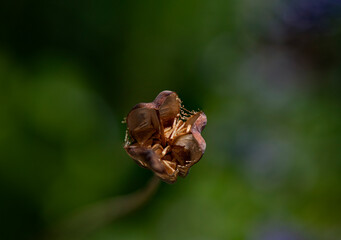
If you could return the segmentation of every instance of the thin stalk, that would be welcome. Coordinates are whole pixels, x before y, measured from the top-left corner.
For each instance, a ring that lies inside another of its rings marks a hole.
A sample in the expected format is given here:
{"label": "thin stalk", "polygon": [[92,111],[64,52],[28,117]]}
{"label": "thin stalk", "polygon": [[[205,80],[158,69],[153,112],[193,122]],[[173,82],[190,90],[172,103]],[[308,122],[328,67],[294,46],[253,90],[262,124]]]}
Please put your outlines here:
{"label": "thin stalk", "polygon": [[154,176],[147,184],[146,187],[128,195],[113,197],[88,206],[77,212],[69,218],[61,223],[55,228],[48,232],[43,239],[51,239],[55,240],[62,239],[80,239],[100,228],[107,225],[112,222],[133,212],[145,204],[153,195],[156,191],[160,183],[159,177]]}

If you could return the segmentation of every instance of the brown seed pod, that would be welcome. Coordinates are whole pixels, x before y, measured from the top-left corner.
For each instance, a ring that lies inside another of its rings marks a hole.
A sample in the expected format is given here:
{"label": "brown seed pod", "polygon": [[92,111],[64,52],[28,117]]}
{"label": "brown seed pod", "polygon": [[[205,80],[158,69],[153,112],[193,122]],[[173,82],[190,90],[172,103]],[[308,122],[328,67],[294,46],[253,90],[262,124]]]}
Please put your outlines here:
{"label": "brown seed pod", "polygon": [[176,93],[171,91],[163,91],[150,103],[141,103],[132,108],[126,119],[127,127],[127,134],[124,147],[129,156],[132,158],[142,167],[150,169],[160,178],[167,183],[173,183],[177,180],[177,176],[185,177],[191,167],[200,160],[206,149],[206,145],[205,141],[201,135],[201,132],[206,125],[207,121],[206,115],[202,112],[187,111],[181,104],[181,101]]}

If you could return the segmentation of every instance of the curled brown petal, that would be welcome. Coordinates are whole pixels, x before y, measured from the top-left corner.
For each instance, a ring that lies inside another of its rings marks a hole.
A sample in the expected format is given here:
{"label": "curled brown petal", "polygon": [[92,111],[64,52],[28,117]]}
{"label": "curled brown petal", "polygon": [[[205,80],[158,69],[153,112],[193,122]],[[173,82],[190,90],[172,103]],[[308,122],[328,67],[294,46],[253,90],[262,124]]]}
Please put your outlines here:
{"label": "curled brown petal", "polygon": [[173,120],[179,115],[181,104],[180,100],[175,92],[167,91],[163,91],[158,95],[154,101],[159,110],[160,118],[162,122],[164,127],[167,127],[173,124]]}
{"label": "curled brown petal", "polygon": [[185,122],[185,127],[189,126],[190,128],[188,134],[180,136],[174,140],[174,143],[172,149],[174,150],[172,152],[174,156],[179,162],[181,164],[179,167],[181,176],[186,176],[188,172],[189,168],[199,161],[204,153],[206,148],[206,142],[200,134],[207,122],[206,114],[199,112],[188,119],[186,123]]}
{"label": "curled brown petal", "polygon": [[156,152],[151,149],[139,146],[140,145],[133,145],[129,146],[125,146],[125,149],[130,156],[132,158],[141,166],[145,168],[149,168],[156,172],[161,174],[165,173],[165,168],[161,161],[159,156]]}
{"label": "curled brown petal", "polygon": [[191,129],[190,129],[193,133],[193,131],[197,131],[197,132],[201,133],[202,131],[205,127],[207,123],[207,119],[206,115],[202,112],[198,112],[189,118],[188,119],[185,124],[185,127],[190,126],[191,126]]}
{"label": "curled brown petal", "polygon": [[127,126],[129,130],[130,135],[137,141],[141,143],[145,141],[153,134],[160,131],[160,124],[159,119],[163,123],[163,127],[169,126],[173,123],[173,119],[177,117],[180,111],[180,107],[181,103],[176,93],[171,91],[163,91],[157,96],[153,102],[149,103],[141,103],[136,105],[129,113],[127,117]]}
{"label": "curled brown petal", "polygon": [[130,135],[138,142],[142,144],[150,138],[154,133],[159,132],[160,126],[160,125],[156,110],[152,108],[140,107],[135,109],[134,109],[128,114],[127,121],[127,126],[129,130]]}
{"label": "curled brown petal", "polygon": [[164,181],[168,183],[173,183],[176,181],[178,172],[176,169],[176,164],[173,162],[165,160],[161,160],[159,155],[154,149],[150,149],[136,145],[132,145],[130,146],[125,146],[125,149],[131,158],[133,158],[136,162],[139,165],[144,168],[148,168],[154,171],[155,174]]}
{"label": "curled brown petal", "polygon": [[195,120],[193,124],[192,125],[191,130],[190,130],[194,137],[197,142],[198,142],[200,150],[202,150],[201,151],[203,155],[206,149],[206,143],[204,139],[201,135],[201,133],[204,129],[207,123],[207,119],[206,115],[202,112],[198,112],[195,116]]}

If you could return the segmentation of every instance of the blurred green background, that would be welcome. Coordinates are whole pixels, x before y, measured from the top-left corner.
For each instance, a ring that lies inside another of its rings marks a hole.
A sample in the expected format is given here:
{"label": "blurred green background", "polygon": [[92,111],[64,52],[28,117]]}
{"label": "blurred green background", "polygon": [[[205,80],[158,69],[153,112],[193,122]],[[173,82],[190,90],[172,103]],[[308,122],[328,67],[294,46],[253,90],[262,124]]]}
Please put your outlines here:
{"label": "blurred green background", "polygon": [[2,1],[0,5],[0,209],[0,239],[34,239],[79,208],[109,197],[130,193],[144,186],[153,175],[150,171],[140,168],[128,157],[123,148],[125,125],[120,123],[134,104],[141,102],[150,102],[162,90],[177,91],[187,109],[202,109],[208,117],[208,124],[203,133],[207,143],[207,150],[201,161],[192,168],[188,177],[172,185],[162,183],[157,193],[143,208],[88,235],[84,239],[94,240],[125,239],[232,239],[263,240],[340,239],[341,233],[341,55],[341,21],[340,0],[268,0],[154,1],[64,0],[56,1]]}

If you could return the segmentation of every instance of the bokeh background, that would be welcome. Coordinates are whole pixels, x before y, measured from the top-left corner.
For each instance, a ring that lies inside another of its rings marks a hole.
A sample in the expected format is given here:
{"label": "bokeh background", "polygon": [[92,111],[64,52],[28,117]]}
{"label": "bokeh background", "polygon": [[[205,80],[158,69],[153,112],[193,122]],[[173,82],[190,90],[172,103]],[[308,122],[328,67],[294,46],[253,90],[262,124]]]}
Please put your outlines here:
{"label": "bokeh background", "polygon": [[299,240],[307,239],[335,240],[341,237],[341,50],[341,2],[337,0],[240,0],[134,1],[88,0],[30,1],[1,1],[0,8],[0,176],[1,195],[0,199],[1,239],[34,239],[79,208],[106,198],[130,193],[144,186],[152,176],[151,172],[137,166],[124,152],[123,145],[125,126],[121,122],[134,104],[141,102],[150,102],[162,90],[172,90],[177,92],[188,109],[202,109],[208,117],[208,124],[203,133],[208,148],[201,161],[192,168],[188,177],[172,185],[162,183],[156,194],[144,207],[87,235],[84,239],[92,240],[127,239],[202,239]]}

